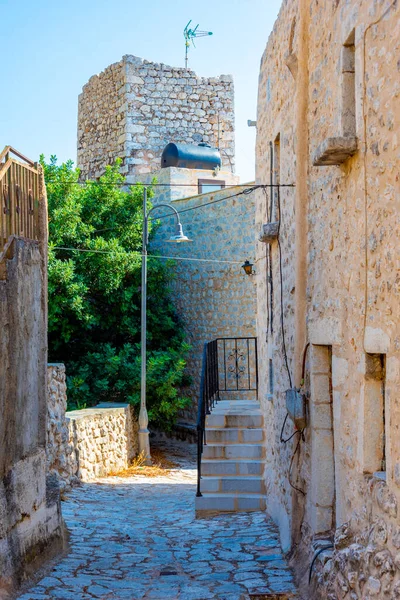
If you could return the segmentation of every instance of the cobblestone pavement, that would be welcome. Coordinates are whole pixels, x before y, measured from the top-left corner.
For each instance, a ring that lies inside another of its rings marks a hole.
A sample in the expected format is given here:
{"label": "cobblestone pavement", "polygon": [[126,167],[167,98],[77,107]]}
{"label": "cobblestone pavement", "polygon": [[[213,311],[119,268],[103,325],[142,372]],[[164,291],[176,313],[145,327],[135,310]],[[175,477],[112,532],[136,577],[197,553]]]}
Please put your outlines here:
{"label": "cobblestone pavement", "polygon": [[277,529],[264,513],[221,515],[195,521],[194,504],[196,474],[192,464],[181,460],[180,468],[172,471],[170,475],[150,479],[139,476],[124,478],[111,477],[75,488],[63,503],[63,514],[70,533],[70,553],[52,568],[51,572],[28,591],[19,596],[19,600],[49,600],[122,599],[247,600],[251,591],[260,593],[294,591],[292,576],[279,547]]}

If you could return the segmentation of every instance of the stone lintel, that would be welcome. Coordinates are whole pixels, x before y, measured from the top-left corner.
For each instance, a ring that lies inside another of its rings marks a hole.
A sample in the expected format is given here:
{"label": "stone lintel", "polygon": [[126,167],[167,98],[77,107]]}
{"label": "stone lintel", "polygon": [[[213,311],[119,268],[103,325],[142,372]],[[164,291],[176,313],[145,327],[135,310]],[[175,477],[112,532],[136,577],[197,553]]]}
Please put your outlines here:
{"label": "stone lintel", "polygon": [[357,150],[357,138],[350,136],[339,136],[337,137],[330,137],[325,139],[317,148],[313,156],[312,162],[314,166],[322,166],[339,165],[346,161],[347,159],[355,154]]}

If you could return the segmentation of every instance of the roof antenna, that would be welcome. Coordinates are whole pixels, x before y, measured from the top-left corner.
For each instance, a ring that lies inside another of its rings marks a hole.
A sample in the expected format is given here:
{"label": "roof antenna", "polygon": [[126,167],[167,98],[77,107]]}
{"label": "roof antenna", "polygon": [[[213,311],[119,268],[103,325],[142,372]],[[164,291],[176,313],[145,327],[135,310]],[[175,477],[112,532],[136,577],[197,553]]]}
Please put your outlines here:
{"label": "roof antenna", "polygon": [[184,30],[185,46],[185,69],[188,69],[188,50],[191,42],[194,48],[195,47],[194,40],[195,38],[208,36],[213,35],[212,32],[206,31],[198,31],[199,23],[194,29],[190,29],[191,19],[186,26]]}

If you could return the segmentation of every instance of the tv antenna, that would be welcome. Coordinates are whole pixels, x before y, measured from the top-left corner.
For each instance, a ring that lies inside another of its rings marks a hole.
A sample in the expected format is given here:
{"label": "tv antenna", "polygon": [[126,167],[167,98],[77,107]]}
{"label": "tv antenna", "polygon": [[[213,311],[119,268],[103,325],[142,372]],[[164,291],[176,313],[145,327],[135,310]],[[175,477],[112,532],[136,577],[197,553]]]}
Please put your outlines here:
{"label": "tv antenna", "polygon": [[195,48],[194,40],[195,38],[208,36],[213,35],[212,32],[206,31],[198,31],[199,24],[195,27],[190,29],[191,19],[186,26],[184,30],[185,46],[185,69],[189,68],[188,67],[188,50],[191,43]]}

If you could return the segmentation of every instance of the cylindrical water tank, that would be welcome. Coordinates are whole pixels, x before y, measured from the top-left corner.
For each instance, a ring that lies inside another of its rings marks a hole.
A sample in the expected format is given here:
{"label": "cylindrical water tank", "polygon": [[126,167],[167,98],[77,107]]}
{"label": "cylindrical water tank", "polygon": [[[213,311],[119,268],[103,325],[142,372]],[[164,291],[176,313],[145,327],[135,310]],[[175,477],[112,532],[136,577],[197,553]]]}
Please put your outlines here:
{"label": "cylindrical water tank", "polygon": [[169,143],[164,149],[161,158],[161,168],[174,167],[193,169],[213,170],[217,167],[221,167],[221,156],[218,148],[213,148],[207,144],[201,143],[197,145],[193,144],[183,144]]}

